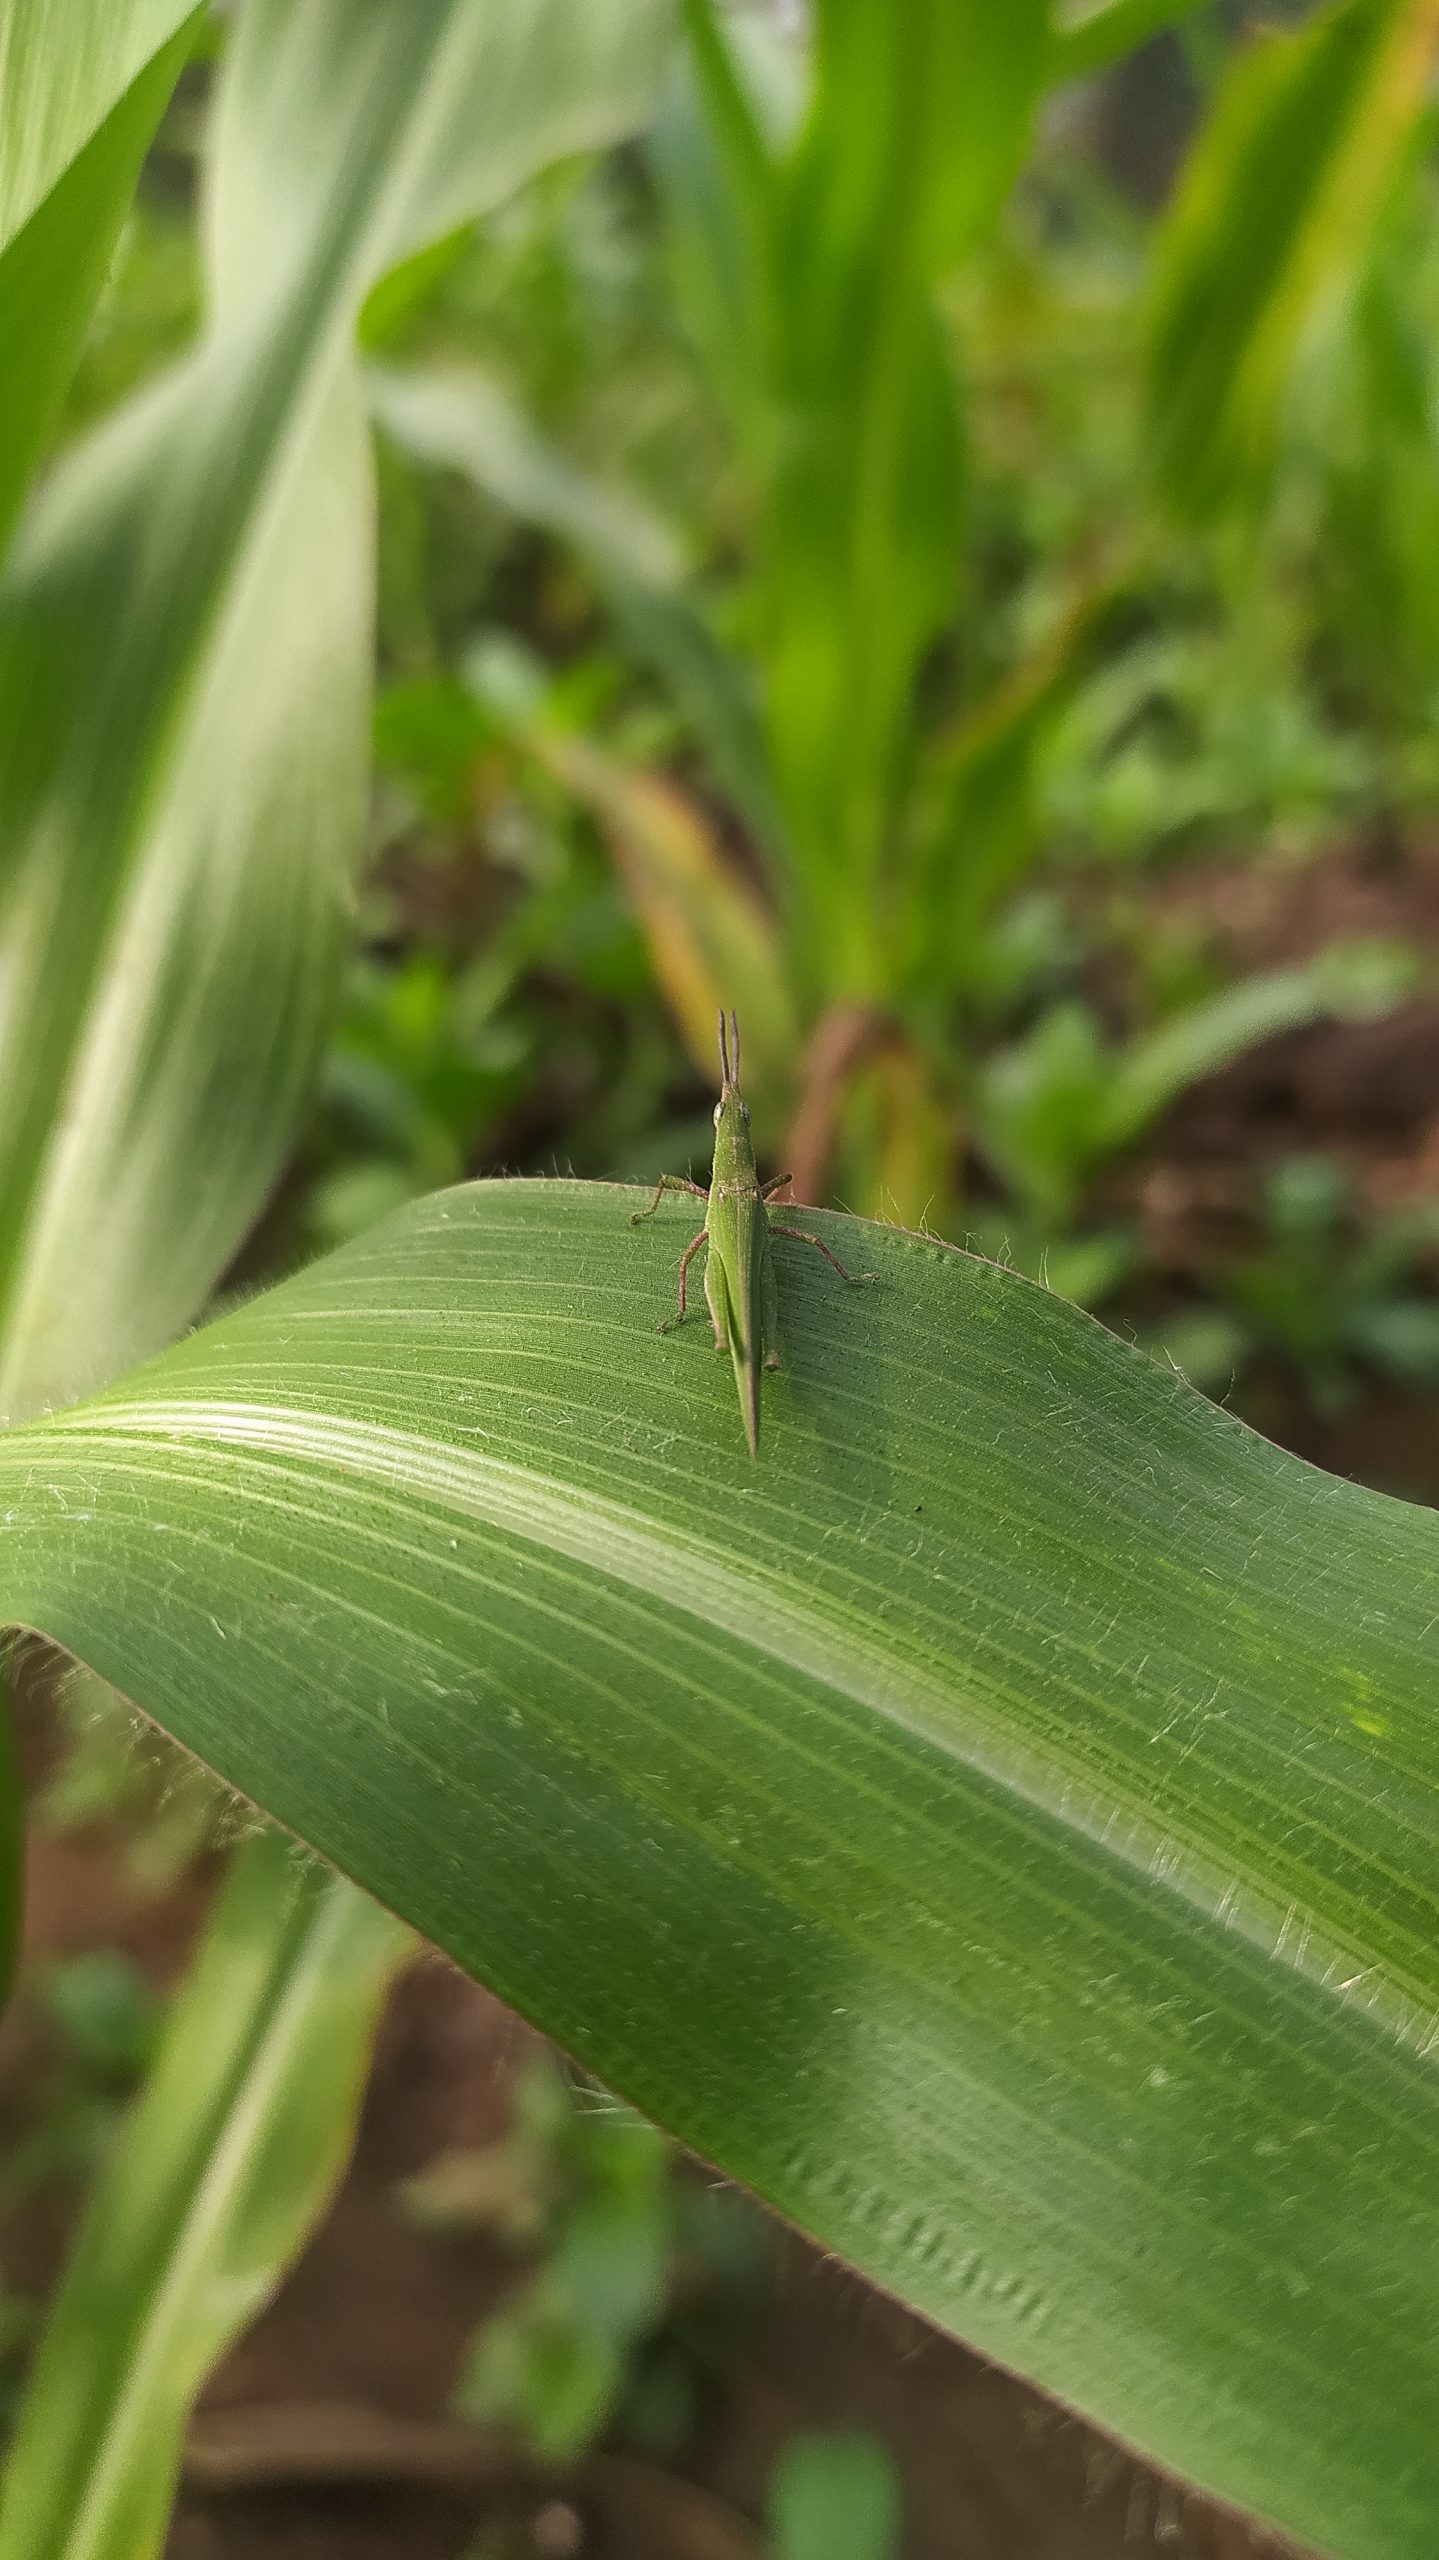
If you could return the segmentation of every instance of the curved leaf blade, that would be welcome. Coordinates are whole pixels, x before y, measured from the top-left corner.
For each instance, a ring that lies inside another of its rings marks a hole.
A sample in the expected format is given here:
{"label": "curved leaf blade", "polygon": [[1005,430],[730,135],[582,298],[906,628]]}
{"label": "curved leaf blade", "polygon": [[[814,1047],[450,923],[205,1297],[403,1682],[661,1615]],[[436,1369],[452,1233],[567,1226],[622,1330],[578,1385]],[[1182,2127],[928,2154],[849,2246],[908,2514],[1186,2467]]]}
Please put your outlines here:
{"label": "curved leaf blade", "polygon": [[142,73],[195,12],[195,0],[0,0],[0,250],[25,226]]}
{"label": "curved leaf blade", "polygon": [[262,0],[243,14],[221,105],[210,220],[215,320],[198,357],[66,461],[24,529],[0,592],[0,1409],[14,1416],[73,1393],[168,1339],[205,1299],[273,1182],[310,1087],[345,947],[350,883],[361,845],[367,751],[372,561],[370,475],[350,344],[363,294],[425,231],[483,211],[554,152],[625,129],[670,22],[667,0],[627,0],[596,14],[569,0],[303,0]]}
{"label": "curved leaf blade", "polygon": [[1339,301],[1369,249],[1376,221],[1429,97],[1439,30],[1436,0],[1341,0],[1301,28],[1258,38],[1236,59],[1192,156],[1154,257],[1149,355],[1150,430],[1156,474],[1172,502],[1195,517],[1210,513],[1253,484],[1272,448],[1278,414],[1300,347],[1317,314]]}
{"label": "curved leaf blade", "polygon": [[0,2560],[145,2560],[164,2543],[190,2401],[211,2364],[270,2296],[341,2176],[362,2095],[379,2001],[407,1940],[399,1925],[334,1876],[299,1861],[293,1843],[268,1830],[241,1847],[171,2017],[159,2057],[100,2183],[62,2278],[5,2465],[0,2503]]}
{"label": "curved leaf blade", "polygon": [[[498,204],[544,166],[559,158],[606,146],[636,128],[649,113],[674,31],[675,0],[608,0],[602,9],[575,0],[506,0],[503,7],[465,0],[304,0],[249,0],[219,128],[212,238],[218,292],[230,304],[245,304],[273,278],[294,272],[298,246],[325,232],[357,281],[351,312],[386,271]],[[345,167],[330,168],[316,138],[337,123],[347,142]],[[354,212],[336,224],[337,177]]]}
{"label": "curved leaf blade", "polygon": [[882,2283],[1185,2475],[1349,2560],[1399,2560],[1421,2544],[1439,2487],[1432,2409],[1439,2364],[1433,2165],[1438,1544],[1430,1516],[1323,1477],[1275,1451],[1060,1300],[926,1238],[819,1222],[881,1286],[850,1294],[802,1247],[778,1247],[786,1366],[768,1400],[766,1459],[752,1470],[703,1332],[656,1339],[672,1281],[665,1229],[629,1230],[632,1192],[504,1183],[440,1195],[186,1342],[108,1396],[0,1440],[0,1608],[53,1634],[662,2121]]}
{"label": "curved leaf blade", "polygon": [[[0,382],[5,386],[0,421],[0,551],[6,542],[78,356],[143,160],[192,40],[199,12],[192,12],[173,37],[140,70],[78,155],[0,254]],[[64,42],[52,34],[54,66],[63,60]]]}

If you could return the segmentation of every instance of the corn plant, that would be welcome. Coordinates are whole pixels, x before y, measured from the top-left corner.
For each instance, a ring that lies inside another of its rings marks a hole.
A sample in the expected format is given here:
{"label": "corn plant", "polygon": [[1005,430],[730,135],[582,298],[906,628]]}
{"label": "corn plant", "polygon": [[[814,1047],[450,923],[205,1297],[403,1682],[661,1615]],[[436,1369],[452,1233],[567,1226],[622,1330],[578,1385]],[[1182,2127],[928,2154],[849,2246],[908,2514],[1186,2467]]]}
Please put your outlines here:
{"label": "corn plant", "polygon": [[[649,782],[617,774],[535,696],[521,723],[529,745],[595,807],[650,930],[657,965],[696,1063],[708,1061],[713,1013],[743,952],[764,1134],[810,1197],[830,1187],[872,1209],[962,1232],[955,1189],[966,1138],[1008,1177],[1015,1161],[1005,1062],[987,1069],[986,995],[1007,903],[1044,846],[1044,770],[1098,676],[1112,688],[1144,653],[1121,637],[1176,522],[1213,545],[1227,611],[1252,619],[1253,594],[1240,585],[1298,369],[1367,265],[1413,163],[1434,39],[1426,11],[1359,0],[1240,55],[1152,253],[1136,506],[1120,549],[1046,561],[1050,598],[1016,642],[977,574],[964,376],[972,351],[954,296],[986,244],[1045,97],[1182,10],[1103,8],[1057,29],[1043,5],[992,14],[952,4],[908,11],[902,30],[847,0],[816,10],[812,64],[750,17],[687,0],[684,41],[649,147],[676,277],[679,322],[695,342],[730,430],[749,515],[747,568],[727,594],[684,572],[683,545],[565,465],[488,380],[462,368],[377,367],[369,391],[384,429],[420,461],[463,471],[501,503],[575,545],[628,643],[679,699],[765,880],[760,896],[702,824],[680,825]],[[1308,1011],[1345,1010],[1343,954],[1329,955],[1301,995],[1291,972],[1163,1027],[1168,1055],[1212,1062]],[[1121,1111],[1087,1135],[1051,1186],[1050,1234],[1075,1212],[1079,1175],[1134,1133]],[[1270,173],[1255,221],[1254,169]]]}
{"label": "corn plant", "polygon": [[[876,2281],[1191,2481],[1347,2560],[1405,2560],[1435,2505],[1433,1679],[1439,1555],[1428,1516],[1299,1466],[1044,1290],[927,1237],[816,1214],[821,1233],[878,1284],[841,1302],[824,1265],[779,1247],[784,1354],[756,1467],[703,1341],[656,1338],[670,1283],[633,1191],[560,1180],[451,1187],[187,1335],[285,1158],[333,1014],[363,803],[373,504],[355,330],[374,288],[547,162],[644,125],[677,35],[660,0],[248,0],[225,70],[208,189],[208,330],[193,359],[63,458],[24,508],[0,585],[0,832],[4,845],[0,1154],[0,1617],[51,1636],[338,1872],[263,1834],[240,1858],[113,2173],[97,2192],[23,2403],[0,2510],[3,2558],[158,2550],[190,2395],[285,2262],[333,2179],[400,1917],[498,1990],[623,2096]],[[764,547],[754,595],[760,714],[702,631],[686,677],[725,705],[724,750],[783,832],[803,1007],[835,1022],[924,983],[919,878],[950,920],[976,892],[952,861],[953,796],[895,875],[889,847],[916,790],[912,701],[950,589],[910,510],[951,526],[961,493],[934,303],[939,269],[993,213],[1046,81],[1175,13],[1116,0],[1097,25],[924,8],[890,49],[882,15],[830,0],[812,122],[764,127],[708,16],[686,18],[746,279],[729,313],[794,411],[796,444],[762,453]],[[1195,420],[1211,410],[1253,471],[1320,264],[1353,262],[1419,102],[1433,10],[1348,4],[1255,77],[1200,170],[1289,153],[1257,285],[1182,397],[1219,285],[1155,366],[1172,503],[1212,502]],[[136,164],[193,21],[155,5],[34,9],[0,11],[0,343],[37,349],[0,474],[20,485],[41,448]],[[736,1003],[784,1022],[769,914],[725,906]],[[1154,332],[1217,252],[1189,199]],[[993,774],[1014,741],[1002,724],[966,734],[941,776]],[[678,624],[663,578],[626,602],[651,639]],[[648,820],[681,886],[696,862],[652,796]],[[54,238],[70,244],[66,294],[36,299]],[[913,183],[895,233],[874,223],[902,176]]]}

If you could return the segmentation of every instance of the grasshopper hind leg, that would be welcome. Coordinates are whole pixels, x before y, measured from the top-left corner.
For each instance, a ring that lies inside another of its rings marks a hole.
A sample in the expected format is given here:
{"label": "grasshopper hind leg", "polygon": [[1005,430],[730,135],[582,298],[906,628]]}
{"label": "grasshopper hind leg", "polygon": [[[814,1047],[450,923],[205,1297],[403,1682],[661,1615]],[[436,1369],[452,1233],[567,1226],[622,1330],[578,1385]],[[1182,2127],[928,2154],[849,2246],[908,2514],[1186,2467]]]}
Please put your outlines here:
{"label": "grasshopper hind leg", "polygon": [[[685,1321],[687,1310],[687,1292],[689,1267],[700,1246],[706,1242],[707,1230],[702,1228],[688,1245],[681,1259],[679,1270],[679,1295],[677,1311],[673,1317],[663,1320],[656,1329],[662,1333],[667,1333],[675,1329]],[[706,1287],[708,1295],[708,1270],[706,1271]]]}
{"label": "grasshopper hind leg", "polygon": [[713,1328],[715,1349],[722,1353],[728,1351],[730,1344],[730,1321],[722,1267],[716,1254],[707,1259],[704,1280],[705,1293]]}
{"label": "grasshopper hind leg", "polygon": [[852,1286],[866,1285],[875,1281],[879,1275],[869,1272],[851,1273],[817,1234],[784,1224],[773,1224],[771,1230],[772,1234],[808,1244],[819,1251],[846,1283]]}

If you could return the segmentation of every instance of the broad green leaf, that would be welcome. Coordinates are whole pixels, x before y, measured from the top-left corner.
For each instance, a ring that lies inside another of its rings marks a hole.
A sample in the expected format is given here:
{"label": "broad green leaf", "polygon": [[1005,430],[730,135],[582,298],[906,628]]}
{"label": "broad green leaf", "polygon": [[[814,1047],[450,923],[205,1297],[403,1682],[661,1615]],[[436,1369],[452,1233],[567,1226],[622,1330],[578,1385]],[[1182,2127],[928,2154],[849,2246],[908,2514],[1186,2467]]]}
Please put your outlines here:
{"label": "broad green leaf", "polygon": [[0,0],[0,251],[28,223],[147,68],[195,12],[195,0]]}
{"label": "broad green leaf", "polygon": [[65,2270],[0,2479],[0,2560],[149,2560],[164,2544],[189,2403],[207,2369],[269,2297],[338,2180],[349,2150],[380,1998],[406,1943],[397,1923],[268,1830],[239,1850],[196,1963],[178,1997],[159,2057],[95,2195]]}
{"label": "broad green leaf", "polygon": [[[232,305],[267,304],[277,274],[297,277],[318,234],[326,235],[326,254],[348,272],[342,319],[351,327],[364,296],[386,271],[490,209],[556,158],[609,145],[640,124],[650,110],[673,34],[675,0],[502,0],[247,0],[240,49],[227,90],[214,195],[213,248],[219,292]],[[345,154],[337,168],[316,143],[329,129]],[[323,327],[327,308],[317,303],[312,316]]]}
{"label": "broad green leaf", "polygon": [[1239,56],[1199,140],[1156,252],[1150,332],[1150,418],[1155,469],[1172,500],[1200,515],[1248,488],[1270,452],[1281,402],[1306,333],[1340,299],[1359,268],[1429,93],[1439,29],[1435,0],[1342,0],[1299,30],[1262,37]]}
{"label": "broad green leaf", "polygon": [[685,1216],[631,1230],[635,1191],[509,1182],[441,1194],[185,1342],[111,1393],[0,1439],[0,1612],[46,1629],[658,2119],[882,2284],[1171,2468],[1344,2560],[1413,2560],[1439,2502],[1439,2212],[1434,2175],[1439,1541],[1431,1515],[1328,1478],[1277,1451],[1044,1290],[928,1239],[817,1216],[819,1229],[879,1285],[851,1292],[804,1246],[778,1245],[785,1368],[769,1385],[764,1454],[752,1467],[703,1324],[661,1340]]}
{"label": "broad green leaf", "polygon": [[372,545],[369,472],[349,344],[362,297],[387,264],[492,203],[550,155],[624,129],[642,109],[670,15],[660,0],[619,0],[597,13],[572,0],[252,0],[227,67],[210,201],[214,318],[200,355],[67,462],[24,529],[0,592],[0,1275],[0,1409],[29,1411],[162,1342],[188,1320],[239,1242],[283,1159],[333,1007],[361,826],[367,743]]}
{"label": "broad green leaf", "polygon": [[[0,0],[0,554],[4,547],[81,342],[146,147],[187,48],[196,15],[190,0],[31,0]],[[7,1705],[0,1705],[4,1847],[0,1854],[1,1937],[0,1990],[9,1982],[18,1934],[21,1830]]]}
{"label": "broad green leaf", "polygon": [[0,597],[0,794],[9,858],[0,874],[0,944],[7,1000],[0,1021],[0,1406],[26,1411],[167,1338],[193,1314],[271,1182],[328,1024],[345,928],[344,889],[359,843],[366,734],[368,564],[366,459],[352,385],[334,372],[282,457],[270,453],[267,366],[252,385],[216,351],[150,397],[68,465],[17,546]]}
{"label": "broad green leaf", "polygon": [[[197,20],[195,12],[137,73],[103,121],[0,254],[0,549],[4,546],[81,346],[144,155],[189,47]],[[70,34],[63,11],[50,12],[53,85],[63,89]],[[4,96],[4,20],[0,23],[0,116],[9,102]]]}

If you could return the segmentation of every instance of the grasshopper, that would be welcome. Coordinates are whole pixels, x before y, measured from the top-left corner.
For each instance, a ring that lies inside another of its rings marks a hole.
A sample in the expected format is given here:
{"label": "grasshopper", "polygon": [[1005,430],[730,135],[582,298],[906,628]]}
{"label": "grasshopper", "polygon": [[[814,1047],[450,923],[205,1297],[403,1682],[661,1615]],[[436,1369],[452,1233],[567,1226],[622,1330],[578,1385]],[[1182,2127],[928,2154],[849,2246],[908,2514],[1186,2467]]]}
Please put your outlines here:
{"label": "grasshopper", "polygon": [[710,1188],[674,1175],[663,1175],[647,1208],[631,1213],[631,1225],[656,1212],[666,1191],[686,1192],[707,1202],[706,1223],[688,1244],[680,1260],[678,1310],[657,1329],[666,1333],[686,1319],[688,1269],[701,1245],[708,1244],[704,1285],[718,1351],[730,1351],[751,1458],[758,1458],[762,1368],[778,1368],[778,1298],[770,1238],[778,1235],[813,1245],[851,1286],[875,1280],[875,1273],[851,1274],[816,1234],[786,1225],[771,1225],[766,1201],[790,1181],[788,1173],[759,1184],[749,1127],[750,1114],[740,1089],[740,1035],[736,1017],[719,1012],[721,1093],[713,1115],[716,1132]]}

